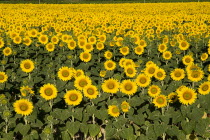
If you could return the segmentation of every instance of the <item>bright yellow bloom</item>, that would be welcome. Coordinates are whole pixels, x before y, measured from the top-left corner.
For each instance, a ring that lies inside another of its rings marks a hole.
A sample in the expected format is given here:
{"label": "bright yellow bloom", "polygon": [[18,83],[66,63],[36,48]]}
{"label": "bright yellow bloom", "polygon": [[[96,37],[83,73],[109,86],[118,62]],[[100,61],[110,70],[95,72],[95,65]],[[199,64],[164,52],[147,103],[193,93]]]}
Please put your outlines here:
{"label": "bright yellow bloom", "polygon": [[107,79],[109,80],[105,80],[102,85],[102,89],[104,92],[111,93],[113,94],[118,92],[119,88],[119,82],[115,79]]}
{"label": "bright yellow bloom", "polygon": [[3,83],[7,81],[8,79],[8,77],[6,73],[1,71],[0,72],[0,83]]}
{"label": "bright yellow bloom", "polygon": [[97,98],[98,94],[99,94],[96,86],[92,85],[89,85],[85,86],[83,90],[84,96],[90,98],[88,99],[93,99]]}
{"label": "bright yellow bloom", "polygon": [[161,92],[161,89],[156,85],[152,85],[148,88],[148,92],[149,96],[154,97],[158,96]]}
{"label": "bright yellow bloom", "polygon": [[118,117],[120,115],[120,111],[118,107],[114,105],[109,105],[108,108],[108,114],[109,114],[113,117]]}
{"label": "bright yellow bloom", "polygon": [[123,112],[128,112],[130,108],[130,106],[128,102],[124,101],[121,103],[121,108]]}
{"label": "bright yellow bloom", "polygon": [[80,91],[76,90],[69,90],[69,92],[68,90],[64,96],[64,98],[65,102],[69,105],[71,105],[75,106],[80,104],[82,100],[83,97]]}
{"label": "bright yellow bloom", "polygon": [[178,94],[179,100],[182,104],[186,105],[190,105],[194,103],[197,97],[197,93],[194,91],[195,90],[187,87],[184,87]]}
{"label": "bright yellow bloom", "polygon": [[33,107],[34,109],[32,102],[29,101],[25,99],[21,99],[14,102],[16,103],[13,104],[15,112],[18,114],[24,115],[25,116],[30,115],[33,111]]}
{"label": "bright yellow bloom", "polygon": [[22,61],[21,60],[20,67],[23,72],[29,73],[32,72],[35,67],[34,64],[34,62],[29,59],[27,59]]}
{"label": "bright yellow bloom", "polygon": [[153,100],[154,105],[159,108],[165,107],[167,104],[167,99],[165,95],[158,95],[160,96],[156,96]]}
{"label": "bright yellow bloom", "polygon": [[79,90],[83,90],[85,86],[89,85],[93,82],[91,80],[88,76],[82,75],[78,77],[77,77],[74,82],[74,86]]}
{"label": "bright yellow bloom", "polygon": [[49,100],[53,99],[57,97],[57,91],[58,93],[56,86],[52,84],[48,83],[49,84],[45,84],[41,87],[39,93],[40,91],[40,96],[42,96],[45,100]]}
{"label": "bright yellow bloom", "polygon": [[120,91],[125,94],[130,95],[132,95],[136,93],[137,91],[137,87],[136,83],[130,80],[123,80],[121,84],[120,85]]}
{"label": "bright yellow bloom", "polygon": [[71,80],[71,79],[73,76],[73,72],[70,68],[66,67],[63,67],[59,69],[58,74],[59,79],[65,81]]}

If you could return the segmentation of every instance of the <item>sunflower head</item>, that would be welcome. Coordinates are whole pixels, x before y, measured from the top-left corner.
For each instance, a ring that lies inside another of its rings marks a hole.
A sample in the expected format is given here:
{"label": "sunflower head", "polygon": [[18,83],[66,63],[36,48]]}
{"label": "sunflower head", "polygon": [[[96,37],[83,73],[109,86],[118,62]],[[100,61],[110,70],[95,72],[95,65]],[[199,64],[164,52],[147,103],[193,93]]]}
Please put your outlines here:
{"label": "sunflower head", "polygon": [[6,56],[8,56],[12,54],[12,49],[9,47],[7,47],[3,49],[3,54]]}
{"label": "sunflower head", "polygon": [[178,99],[177,93],[173,92],[171,93],[167,96],[169,104],[170,103],[175,103]]}
{"label": "sunflower head", "polygon": [[15,112],[18,114],[20,114],[26,116],[31,114],[33,110],[34,107],[33,106],[32,102],[29,101],[25,99],[22,99],[18,100],[13,104]]}
{"label": "sunflower head", "polygon": [[90,61],[92,57],[91,53],[85,51],[85,52],[80,53],[80,59],[85,62],[89,62]]}
{"label": "sunflower head", "polygon": [[202,85],[201,83],[198,89],[198,92],[203,95],[209,94],[210,92],[210,83],[208,80],[207,82],[203,82]]}
{"label": "sunflower head", "polygon": [[112,52],[108,51],[107,51],[104,53],[104,57],[107,59],[111,59],[113,55]]}
{"label": "sunflower head", "polygon": [[121,103],[121,108],[123,112],[128,112],[130,108],[130,106],[128,102],[124,101]]}
{"label": "sunflower head", "polygon": [[171,59],[172,55],[173,54],[169,51],[164,51],[166,52],[162,52],[164,53],[162,54],[164,59],[167,60]]}
{"label": "sunflower head", "polygon": [[188,49],[190,45],[187,41],[183,40],[179,42],[179,46],[180,50],[187,50]]}
{"label": "sunflower head", "polygon": [[57,91],[58,93],[56,86],[52,84],[48,83],[49,84],[45,84],[41,87],[39,93],[40,91],[40,96],[42,96],[45,100],[49,100],[53,99],[57,97]]}
{"label": "sunflower head", "polygon": [[144,74],[139,74],[136,79],[135,81],[138,86],[143,87],[147,87],[151,82],[151,81],[150,77],[149,77]]}
{"label": "sunflower head", "polygon": [[55,48],[55,47],[53,43],[49,43],[45,46],[47,51],[49,52],[53,52]]}
{"label": "sunflower head", "polygon": [[194,103],[197,97],[197,93],[194,91],[195,90],[187,87],[184,87],[178,94],[179,100],[182,104],[186,105],[190,105]]}
{"label": "sunflower head", "polygon": [[165,107],[167,104],[167,99],[165,95],[159,95],[157,96],[153,99],[153,101],[154,105],[159,108]]}
{"label": "sunflower head", "polygon": [[201,58],[199,58],[203,61],[207,60],[208,58],[208,54],[206,53],[202,53]]}
{"label": "sunflower head", "polygon": [[28,59],[21,61],[20,65],[20,69],[21,68],[23,72],[29,73],[32,72],[35,67],[34,66],[34,62],[32,60]]}
{"label": "sunflower head", "polygon": [[136,71],[135,67],[134,67],[131,65],[124,67],[124,71],[126,75],[127,76],[131,78],[135,76],[137,71]]}
{"label": "sunflower head", "polygon": [[159,88],[157,85],[151,85],[148,89],[148,93],[150,97],[154,97],[158,96],[161,92],[160,86]]}
{"label": "sunflower head", "polygon": [[179,69],[177,68],[173,70],[170,75],[173,80],[178,81],[182,80],[185,76],[185,73],[183,69]]}
{"label": "sunflower head", "polygon": [[125,46],[127,47],[121,47],[120,49],[120,53],[125,56],[126,55],[130,54],[129,53],[129,47]]}
{"label": "sunflower head", "polygon": [[105,80],[102,85],[102,90],[107,93],[112,93],[113,94],[118,92],[119,88],[119,84],[118,80],[114,79],[110,78],[112,79]]}
{"label": "sunflower head", "polygon": [[158,80],[164,80],[166,76],[166,73],[164,69],[158,68],[160,69],[157,69],[154,75],[154,77]]}
{"label": "sunflower head", "polygon": [[192,64],[194,60],[192,56],[190,55],[185,55],[182,59],[183,64],[186,65]]}
{"label": "sunflower head", "polygon": [[77,77],[74,82],[74,86],[79,90],[83,90],[85,86],[89,85],[93,82],[91,80],[88,76],[82,75],[78,77]]}
{"label": "sunflower head", "polygon": [[22,86],[20,89],[21,94],[22,96],[26,96],[30,94],[32,94],[33,96],[34,92],[35,91],[31,90],[33,89],[28,86]]}
{"label": "sunflower head", "polygon": [[58,76],[60,80],[65,81],[71,80],[71,79],[73,76],[73,71],[68,67],[63,67],[61,68],[60,68],[58,72]]}
{"label": "sunflower head", "polygon": [[130,95],[132,95],[136,93],[137,91],[137,87],[136,83],[130,80],[123,80],[121,84],[120,85],[120,91],[125,94]]}
{"label": "sunflower head", "polygon": [[108,70],[114,70],[116,67],[116,63],[115,62],[111,60],[107,60],[104,64],[105,69]]}
{"label": "sunflower head", "polygon": [[113,117],[118,117],[120,115],[120,111],[118,107],[115,105],[109,105],[108,108],[108,114],[109,114]]}
{"label": "sunflower head", "polygon": [[8,79],[8,77],[6,73],[5,72],[1,72],[0,70],[0,83],[3,83],[7,81]]}
{"label": "sunflower head", "polygon": [[135,54],[140,55],[144,53],[144,47],[140,46],[138,46],[134,48],[134,50]]}
{"label": "sunflower head", "polygon": [[83,97],[80,91],[76,90],[69,90],[69,92],[68,90],[64,96],[64,98],[65,102],[69,105],[71,105],[75,106],[80,104],[82,100]]}
{"label": "sunflower head", "polygon": [[97,87],[92,85],[89,85],[85,86],[83,90],[84,96],[90,99],[94,99],[97,98],[98,92]]}

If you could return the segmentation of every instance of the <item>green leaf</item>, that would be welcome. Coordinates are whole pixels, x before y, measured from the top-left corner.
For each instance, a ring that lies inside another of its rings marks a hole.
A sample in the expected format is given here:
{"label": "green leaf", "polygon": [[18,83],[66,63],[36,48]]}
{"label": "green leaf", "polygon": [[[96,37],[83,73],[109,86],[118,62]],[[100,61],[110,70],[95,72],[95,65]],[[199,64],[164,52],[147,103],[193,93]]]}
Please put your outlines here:
{"label": "green leaf", "polygon": [[61,114],[63,115],[60,115],[60,119],[63,121],[67,119],[72,115],[70,111],[67,109],[62,109]]}
{"label": "green leaf", "polygon": [[14,132],[11,132],[7,133],[3,133],[3,139],[0,140],[12,140],[14,136]]}
{"label": "green leaf", "polygon": [[124,118],[121,116],[112,124],[118,129],[123,128],[126,123],[128,120],[129,119]]}
{"label": "green leaf", "polygon": [[195,127],[195,122],[194,121],[188,122],[187,123],[184,119],[181,123],[182,128],[187,136],[187,134],[191,134],[193,130]]}
{"label": "green leaf", "polygon": [[73,115],[77,120],[82,121],[82,116],[83,108],[76,108],[74,112],[73,111]]}
{"label": "green leaf", "polygon": [[108,118],[108,116],[107,109],[99,109],[101,110],[97,110],[95,114],[95,115],[97,118],[102,120],[103,121]]}
{"label": "green leaf", "polygon": [[186,137],[183,131],[178,131],[177,136],[178,139],[181,140],[186,140]]}
{"label": "green leaf", "polygon": [[91,137],[94,137],[99,134],[100,130],[100,126],[99,126],[96,124],[90,124],[88,125],[89,131],[89,133]]}
{"label": "green leaf", "polygon": [[62,140],[70,140],[71,138],[68,132],[67,131],[63,131],[61,132],[62,138]]}
{"label": "green leaf", "polygon": [[134,131],[132,127],[131,126],[127,128],[124,128],[120,131],[119,132],[120,137],[124,139],[131,140],[136,139],[134,135]]}
{"label": "green leaf", "polygon": [[161,134],[165,133],[165,132],[167,128],[167,124],[166,126],[163,122],[163,124],[158,124],[160,123],[156,122],[154,124],[154,130],[157,137],[163,135]]}
{"label": "green leaf", "polygon": [[43,124],[40,120],[36,119],[34,123],[31,123],[31,127],[42,127],[43,125]]}
{"label": "green leaf", "polygon": [[72,137],[78,132],[80,127],[80,123],[78,121],[74,122],[72,122],[68,121],[66,124],[67,129],[69,133],[70,133]]}
{"label": "green leaf", "polygon": [[30,125],[28,124],[26,125],[22,125],[21,128],[20,127],[18,131],[24,136],[27,134],[30,129]]}
{"label": "green leaf", "polygon": [[80,131],[84,133],[86,136],[88,133],[88,128],[86,123],[81,123],[80,127]]}
{"label": "green leaf", "polygon": [[133,115],[129,116],[131,115],[128,116],[129,120],[134,122],[135,124],[140,125],[144,124],[145,123],[145,119],[143,115],[139,114],[137,115]]}
{"label": "green leaf", "polygon": [[206,129],[206,125],[207,125],[205,120],[204,119],[199,121],[198,121],[195,126],[195,132],[200,135],[203,135],[205,133]]}
{"label": "green leaf", "polygon": [[39,137],[37,130],[32,130],[30,134],[33,138],[34,139],[38,139]]}

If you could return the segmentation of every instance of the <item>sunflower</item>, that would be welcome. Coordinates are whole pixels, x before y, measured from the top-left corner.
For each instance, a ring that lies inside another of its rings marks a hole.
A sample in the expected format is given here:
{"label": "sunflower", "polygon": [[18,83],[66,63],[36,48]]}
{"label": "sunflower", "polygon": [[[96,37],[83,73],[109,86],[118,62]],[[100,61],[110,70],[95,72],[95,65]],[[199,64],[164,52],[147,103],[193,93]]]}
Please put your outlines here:
{"label": "sunflower", "polygon": [[32,90],[33,89],[28,86],[22,86],[20,89],[21,95],[24,96],[28,95],[29,94],[34,94],[34,91]]}
{"label": "sunflower", "polygon": [[205,95],[210,93],[210,82],[209,81],[205,81],[207,82],[204,82],[199,86],[198,91],[200,94]]}
{"label": "sunflower", "polygon": [[127,76],[131,78],[135,76],[137,71],[136,71],[135,67],[134,67],[131,65],[127,66],[124,68],[124,71],[126,75]]}
{"label": "sunflower", "polygon": [[48,39],[47,35],[40,35],[38,39],[40,43],[45,45],[46,44],[48,43]]}
{"label": "sunflower", "polygon": [[102,90],[107,93],[112,93],[113,94],[118,92],[120,85],[118,81],[118,80],[111,78],[112,79],[105,80],[102,84]]}
{"label": "sunflower", "polygon": [[105,69],[108,70],[114,70],[116,67],[116,63],[115,62],[111,60],[107,60],[104,64]]}
{"label": "sunflower", "polygon": [[190,46],[190,45],[187,41],[183,40],[179,42],[179,46],[180,50],[187,50]]}
{"label": "sunflower", "polygon": [[74,86],[79,90],[83,90],[85,86],[89,85],[93,82],[91,80],[88,76],[82,75],[78,77],[77,77],[74,82]]}
{"label": "sunflower", "polygon": [[104,43],[103,42],[99,42],[96,44],[96,48],[99,50],[105,49],[104,48]]}
{"label": "sunflower", "polygon": [[77,70],[73,72],[74,74],[75,79],[76,78],[80,76],[84,75],[84,71],[80,69]]}
{"label": "sunflower", "polygon": [[144,53],[144,47],[140,46],[138,46],[134,48],[134,50],[135,54],[140,55]]}
{"label": "sunflower", "polygon": [[33,30],[30,30],[28,34],[29,34],[30,37],[37,37],[38,33],[39,32],[35,29],[31,29]]}
{"label": "sunflower", "polygon": [[49,52],[53,52],[55,48],[55,45],[53,43],[49,43],[45,46],[47,51]]}
{"label": "sunflower", "polygon": [[173,48],[176,44],[176,41],[172,40],[171,42],[170,40],[170,44]]}
{"label": "sunflower", "polygon": [[118,117],[120,115],[120,111],[118,107],[114,105],[109,105],[108,108],[108,114],[109,114],[113,117]]}
{"label": "sunflower", "polygon": [[98,40],[99,42],[103,42],[103,44],[106,40],[106,35],[105,34],[103,35],[98,36]]}
{"label": "sunflower", "polygon": [[154,64],[147,65],[144,71],[144,72],[147,76],[151,77],[155,75],[156,71],[158,68],[158,66],[157,65],[153,63]]}
{"label": "sunflower", "polygon": [[130,95],[132,95],[136,93],[137,91],[137,87],[136,83],[130,80],[123,80],[121,84],[120,85],[120,91],[125,94]]}
{"label": "sunflower", "polygon": [[204,72],[201,70],[191,70],[193,71],[188,71],[187,76],[188,74],[188,79],[192,81],[193,82],[198,82],[203,79],[204,75]]}
{"label": "sunflower", "polygon": [[161,89],[156,85],[151,85],[148,89],[148,93],[150,97],[154,97],[158,96],[161,92]]}
{"label": "sunflower", "polygon": [[95,44],[96,42],[97,41],[95,36],[92,36],[88,38],[88,42],[91,44]]}
{"label": "sunflower", "polygon": [[151,81],[150,77],[149,77],[144,74],[139,74],[136,79],[135,81],[138,86],[143,87],[147,87],[151,82]]}
{"label": "sunflower", "polygon": [[1,49],[4,45],[4,43],[3,39],[0,38],[0,47]]}
{"label": "sunflower", "polygon": [[65,102],[69,105],[71,105],[75,106],[80,104],[82,100],[83,97],[80,91],[76,90],[69,90],[69,92],[68,90],[64,96],[64,98]]}
{"label": "sunflower", "polygon": [[176,93],[179,93],[177,94],[181,93],[181,92],[186,86],[183,85],[181,86],[176,89]]}
{"label": "sunflower", "polygon": [[107,51],[104,53],[104,57],[107,59],[111,59],[113,55],[112,52],[108,51]]}
{"label": "sunflower", "polygon": [[172,55],[173,54],[169,51],[165,51],[165,53],[164,51],[162,55],[165,60],[167,60],[171,59]]}
{"label": "sunflower", "polygon": [[96,86],[92,85],[86,85],[88,86],[84,87],[83,92],[85,97],[88,97],[89,99],[93,99],[97,98],[98,94],[99,94]]}
{"label": "sunflower", "polygon": [[166,44],[162,44],[158,45],[158,51],[162,53],[166,51],[167,49],[167,48]]}
{"label": "sunflower", "polygon": [[0,70],[0,83],[3,83],[7,81],[8,79],[8,77],[6,73],[5,72],[1,72]]}
{"label": "sunflower", "polygon": [[28,59],[24,60],[22,60],[20,64],[20,67],[22,71],[27,73],[32,72],[35,67],[34,66],[34,62]]}
{"label": "sunflower", "polygon": [[166,76],[166,73],[164,69],[158,68],[160,69],[157,69],[154,75],[154,77],[158,80],[164,80]]}
{"label": "sunflower", "polygon": [[51,38],[51,42],[54,44],[58,44],[59,40],[60,39],[56,36],[54,36]]}
{"label": "sunflower", "polygon": [[184,79],[185,75],[185,71],[182,69],[177,68],[173,70],[170,74],[171,78],[176,81],[180,81],[180,80]]}
{"label": "sunflower", "polygon": [[186,65],[192,64],[194,60],[192,56],[190,55],[185,55],[182,59],[183,64]]}
{"label": "sunflower", "polygon": [[87,52],[83,52],[81,53],[80,54],[80,59],[85,62],[89,62],[90,61],[92,57],[91,53]]}
{"label": "sunflower", "polygon": [[124,55],[124,56],[129,54],[129,49],[126,45],[126,47],[122,47],[119,49],[121,54]]}
{"label": "sunflower", "polygon": [[175,103],[178,99],[177,93],[173,92],[172,92],[166,97],[168,98],[168,102],[171,103]]}
{"label": "sunflower", "polygon": [[135,66],[135,64],[133,60],[131,59],[125,59],[123,62],[123,67],[131,66]]}
{"label": "sunflower", "polygon": [[206,53],[202,53],[201,58],[199,58],[203,61],[206,61],[204,60],[208,59],[208,54]]}
{"label": "sunflower", "polygon": [[146,41],[144,40],[140,40],[139,42],[139,46],[144,47],[148,46],[147,45]]}
{"label": "sunflower", "polygon": [[16,103],[13,104],[15,112],[18,114],[24,115],[25,116],[30,115],[33,111],[33,107],[34,109],[32,102],[29,101],[25,99],[21,99],[14,102]]}
{"label": "sunflower", "polygon": [[121,103],[121,108],[123,112],[128,112],[130,108],[130,106],[128,102],[124,101]]}
{"label": "sunflower", "polygon": [[195,101],[197,97],[197,93],[194,91],[195,90],[187,87],[184,87],[178,94],[179,100],[182,104],[189,105],[193,104]]}
{"label": "sunflower", "polygon": [[93,51],[94,47],[93,49],[93,44],[89,43],[86,43],[84,47],[83,46],[84,51],[89,52]]}
{"label": "sunflower", "polygon": [[12,49],[9,47],[7,47],[3,49],[3,54],[6,56],[8,56],[12,54]]}
{"label": "sunflower", "polygon": [[123,68],[124,67],[123,64],[126,59],[127,58],[124,58],[122,57],[119,62],[119,66]]}
{"label": "sunflower", "polygon": [[106,76],[106,72],[107,71],[104,70],[100,71],[100,75],[99,73],[100,77],[105,77]]}
{"label": "sunflower", "polygon": [[27,45],[25,46],[30,46],[32,42],[32,41],[30,37],[26,37],[24,38],[23,39],[23,44]]}
{"label": "sunflower", "polygon": [[57,97],[57,91],[58,93],[56,86],[52,84],[48,83],[49,84],[45,84],[41,87],[39,92],[41,93],[40,96],[42,96],[45,100],[49,100],[53,99]]}
{"label": "sunflower", "polygon": [[71,80],[72,76],[73,76],[73,72],[70,68],[66,67],[63,67],[59,69],[58,74],[58,78],[63,81],[66,81]]}
{"label": "sunflower", "polygon": [[22,42],[22,38],[20,36],[16,36],[13,38],[13,42],[16,44],[20,44]]}
{"label": "sunflower", "polygon": [[160,96],[156,96],[153,100],[154,105],[159,108],[165,107],[167,104],[167,99],[165,95],[158,95]]}
{"label": "sunflower", "polygon": [[190,73],[192,71],[202,70],[201,69],[198,65],[197,67],[197,64],[192,63],[188,65],[187,65],[186,69],[187,73]]}

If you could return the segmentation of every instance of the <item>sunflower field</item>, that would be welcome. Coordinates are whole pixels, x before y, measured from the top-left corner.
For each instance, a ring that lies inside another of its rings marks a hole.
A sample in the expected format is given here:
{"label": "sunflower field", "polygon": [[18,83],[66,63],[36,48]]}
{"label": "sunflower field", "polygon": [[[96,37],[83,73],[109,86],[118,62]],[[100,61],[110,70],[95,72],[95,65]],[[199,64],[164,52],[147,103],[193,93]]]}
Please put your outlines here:
{"label": "sunflower field", "polygon": [[143,4],[68,4],[64,5],[42,4],[38,5],[34,4],[0,4],[0,128],[0,140],[41,140],[61,140],[78,140],[82,139],[95,140],[113,139],[136,140],[206,140],[210,138],[210,20],[210,3],[173,3]]}

